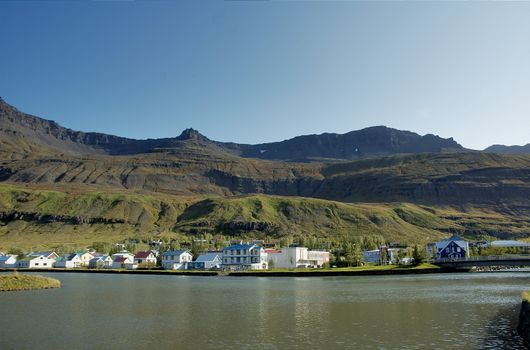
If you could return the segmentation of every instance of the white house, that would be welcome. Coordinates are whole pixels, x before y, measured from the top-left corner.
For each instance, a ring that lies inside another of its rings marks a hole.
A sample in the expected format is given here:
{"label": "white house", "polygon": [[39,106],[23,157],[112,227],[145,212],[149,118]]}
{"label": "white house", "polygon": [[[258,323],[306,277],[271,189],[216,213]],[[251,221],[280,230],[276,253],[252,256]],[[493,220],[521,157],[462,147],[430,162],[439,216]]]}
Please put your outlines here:
{"label": "white house", "polygon": [[186,269],[188,263],[192,261],[193,257],[189,251],[185,250],[168,250],[162,254],[162,266],[164,269],[175,270],[181,270]]}
{"label": "white house", "polygon": [[118,257],[122,257],[131,258],[129,259],[134,260],[134,254],[131,253],[126,251],[123,251],[118,253],[112,254],[112,258],[113,260],[117,258]]}
{"label": "white house", "polygon": [[215,268],[220,268],[222,264],[222,252],[207,252],[209,253],[202,254],[194,261],[188,263],[187,269],[194,270],[207,270]]}
{"label": "white house", "polygon": [[130,269],[133,268],[134,264],[134,260],[132,257],[128,256],[115,256],[117,257],[113,258],[112,268],[117,269],[126,268]]}
{"label": "white house", "polygon": [[157,262],[157,259],[155,255],[152,251],[139,251],[141,252],[137,252],[134,256],[134,263],[138,265],[142,264],[143,265],[149,265],[156,266]]}
{"label": "white house", "polygon": [[314,251],[304,247],[287,247],[289,248],[273,249],[269,249],[265,250],[268,256],[269,267],[282,268],[317,268],[322,267],[325,263],[329,263],[329,251]]}
{"label": "white house", "polygon": [[10,268],[15,267],[17,260],[16,255],[3,255],[1,256],[0,257],[0,268]]}
{"label": "white house", "polygon": [[113,266],[113,261],[111,257],[107,255],[103,255],[99,256],[96,256],[91,259],[88,266],[91,268],[112,268]]}
{"label": "white house", "polygon": [[35,257],[29,256],[23,259],[17,261],[15,267],[20,268],[52,268],[55,262],[55,259],[50,259],[43,255],[39,256]]}
{"label": "white house", "polygon": [[465,240],[457,236],[453,236],[450,238],[442,241],[436,242],[436,259],[464,259],[468,257],[470,252],[469,247],[469,243]]}
{"label": "white house", "polygon": [[223,249],[223,267],[232,270],[259,270],[268,268],[267,254],[263,248],[255,244],[237,244],[230,246]]}
{"label": "white house", "polygon": [[60,268],[76,268],[81,266],[81,255],[76,253],[71,253],[58,258],[56,261],[55,267]]}
{"label": "white house", "polygon": [[41,252],[33,252],[29,254],[28,253],[28,257],[33,257],[44,256],[49,259],[56,260],[59,256],[56,252],[52,251],[45,251]]}

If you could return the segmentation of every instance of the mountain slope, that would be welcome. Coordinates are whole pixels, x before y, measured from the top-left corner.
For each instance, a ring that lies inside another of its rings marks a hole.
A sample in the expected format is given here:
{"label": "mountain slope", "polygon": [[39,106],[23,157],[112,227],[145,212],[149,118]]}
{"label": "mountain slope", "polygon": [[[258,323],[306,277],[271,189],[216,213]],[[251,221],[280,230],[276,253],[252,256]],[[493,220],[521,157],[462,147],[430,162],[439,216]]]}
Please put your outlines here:
{"label": "mountain slope", "polygon": [[523,146],[514,145],[514,146],[497,145],[493,145],[485,149],[484,152],[494,153],[507,154],[530,154],[530,143]]}
{"label": "mountain slope", "polygon": [[62,186],[62,190],[49,190],[36,187],[23,187],[0,184],[0,249],[5,250],[14,247],[34,249],[62,246],[89,245],[96,241],[112,243],[130,238],[145,239],[161,237],[167,240],[190,235],[215,235],[238,236],[242,238],[266,238],[274,241],[288,236],[295,240],[314,240],[321,243],[338,242],[355,237],[377,235],[388,241],[427,243],[455,233],[476,239],[491,238],[511,238],[528,239],[530,235],[530,216],[516,215],[481,207],[420,206],[412,204],[373,204],[361,203],[351,204],[308,198],[255,195],[227,198],[186,197],[161,194],[144,194],[127,191],[99,191],[88,188]]}

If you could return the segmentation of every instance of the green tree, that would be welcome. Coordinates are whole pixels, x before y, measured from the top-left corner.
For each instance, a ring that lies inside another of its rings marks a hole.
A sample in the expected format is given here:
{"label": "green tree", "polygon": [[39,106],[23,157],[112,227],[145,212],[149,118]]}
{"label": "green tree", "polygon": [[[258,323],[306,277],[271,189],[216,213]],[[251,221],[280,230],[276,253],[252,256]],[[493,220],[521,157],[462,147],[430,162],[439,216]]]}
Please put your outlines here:
{"label": "green tree", "polygon": [[426,259],[424,251],[417,245],[415,245],[413,250],[413,254],[414,264],[417,265],[418,265],[424,262]]}

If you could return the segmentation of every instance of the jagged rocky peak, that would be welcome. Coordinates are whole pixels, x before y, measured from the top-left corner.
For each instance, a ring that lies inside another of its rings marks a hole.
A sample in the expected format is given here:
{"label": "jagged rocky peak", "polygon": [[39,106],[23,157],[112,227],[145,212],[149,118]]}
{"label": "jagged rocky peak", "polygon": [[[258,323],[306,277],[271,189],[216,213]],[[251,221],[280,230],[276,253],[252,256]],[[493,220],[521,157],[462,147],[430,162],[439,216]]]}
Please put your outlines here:
{"label": "jagged rocky peak", "polygon": [[202,135],[199,131],[192,128],[187,128],[176,138],[179,140],[196,140],[205,141],[209,140],[206,136]]}

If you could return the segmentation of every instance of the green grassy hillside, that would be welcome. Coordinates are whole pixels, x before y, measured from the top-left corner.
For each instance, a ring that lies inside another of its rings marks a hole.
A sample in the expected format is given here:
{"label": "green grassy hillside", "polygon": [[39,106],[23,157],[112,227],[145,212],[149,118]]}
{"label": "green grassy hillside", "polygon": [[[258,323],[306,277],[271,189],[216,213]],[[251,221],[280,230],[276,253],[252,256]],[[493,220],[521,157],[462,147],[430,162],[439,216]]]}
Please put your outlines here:
{"label": "green grassy hillside", "polygon": [[389,241],[426,243],[456,233],[472,238],[493,237],[528,239],[530,235],[530,218],[516,213],[500,212],[494,208],[482,207],[426,206],[403,203],[345,203],[309,198],[259,195],[224,197],[188,197],[165,194],[122,191],[98,190],[91,186],[82,187],[78,186],[62,190],[32,186],[0,184],[0,251],[15,247],[38,249],[62,245],[81,246],[97,241],[113,243],[134,237],[162,237],[166,239],[207,234],[254,238],[278,238],[287,237],[326,240],[342,240],[357,236],[379,235]]}

